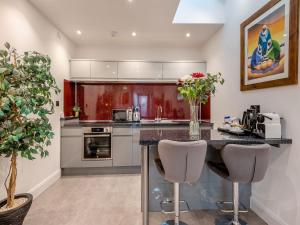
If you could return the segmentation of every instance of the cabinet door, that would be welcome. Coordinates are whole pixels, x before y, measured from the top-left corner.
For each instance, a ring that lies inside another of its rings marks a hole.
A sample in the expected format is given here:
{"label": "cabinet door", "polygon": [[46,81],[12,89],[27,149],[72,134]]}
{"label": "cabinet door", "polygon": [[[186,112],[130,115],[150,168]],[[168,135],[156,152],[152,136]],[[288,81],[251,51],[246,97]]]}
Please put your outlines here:
{"label": "cabinet door", "polygon": [[163,79],[166,80],[177,80],[183,76],[186,75],[191,74],[195,72],[199,72],[206,73],[206,63],[202,63],[186,62],[173,62],[175,63],[169,62],[171,63],[163,63]]}
{"label": "cabinet door", "polygon": [[119,62],[118,65],[118,78],[121,79],[126,79],[145,80],[157,80],[162,79],[162,63],[142,62]]}
{"label": "cabinet door", "polygon": [[135,166],[140,166],[141,164],[141,147],[139,143],[140,135],[140,129],[138,128],[134,128],[133,130],[132,147],[132,165]]}
{"label": "cabinet door", "polygon": [[114,167],[119,166],[132,166],[132,136],[114,136],[112,137],[112,141],[113,161],[113,165]]}
{"label": "cabinet door", "polygon": [[61,138],[61,168],[81,167],[81,159],[84,146],[83,141],[83,135],[82,137],[78,136],[65,136]]}
{"label": "cabinet door", "polygon": [[90,70],[90,61],[84,60],[72,60],[74,61],[70,61],[70,77],[73,78],[89,78],[91,77]]}
{"label": "cabinet door", "polygon": [[95,61],[91,61],[91,78],[98,79],[117,79],[117,62],[113,62]]}

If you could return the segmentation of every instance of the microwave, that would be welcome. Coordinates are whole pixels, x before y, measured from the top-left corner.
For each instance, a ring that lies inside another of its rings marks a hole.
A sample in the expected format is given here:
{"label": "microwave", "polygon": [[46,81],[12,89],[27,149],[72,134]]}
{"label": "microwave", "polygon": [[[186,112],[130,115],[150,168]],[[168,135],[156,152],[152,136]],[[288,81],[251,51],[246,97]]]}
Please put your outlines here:
{"label": "microwave", "polygon": [[116,122],[125,122],[132,121],[132,109],[130,108],[126,109],[113,109],[112,112],[112,120]]}

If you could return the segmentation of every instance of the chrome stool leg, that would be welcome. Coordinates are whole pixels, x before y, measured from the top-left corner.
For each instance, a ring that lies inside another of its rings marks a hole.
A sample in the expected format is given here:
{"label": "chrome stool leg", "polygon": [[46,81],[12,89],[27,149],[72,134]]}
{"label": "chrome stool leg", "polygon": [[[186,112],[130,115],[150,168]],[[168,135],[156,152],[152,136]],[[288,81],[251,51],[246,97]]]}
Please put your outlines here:
{"label": "chrome stool leg", "polygon": [[215,223],[217,225],[247,225],[247,223],[239,218],[239,183],[237,182],[233,182],[233,218],[228,217],[220,218],[222,219],[217,219]]}
{"label": "chrome stool leg", "polygon": [[180,200],[179,202],[180,188],[179,183],[174,183],[174,203],[175,219],[173,220],[169,220],[165,222],[162,223],[162,225],[187,225],[187,224],[179,220],[180,218],[180,204],[179,206]]}

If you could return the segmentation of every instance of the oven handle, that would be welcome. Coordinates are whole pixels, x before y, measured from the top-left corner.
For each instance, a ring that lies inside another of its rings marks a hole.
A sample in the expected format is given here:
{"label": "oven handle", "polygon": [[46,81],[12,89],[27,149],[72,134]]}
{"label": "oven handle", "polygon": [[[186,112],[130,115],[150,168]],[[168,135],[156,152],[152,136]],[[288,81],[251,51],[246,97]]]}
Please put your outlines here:
{"label": "oven handle", "polygon": [[101,135],[97,134],[99,135],[84,135],[84,138],[95,137],[109,137],[112,135],[106,134],[99,134]]}

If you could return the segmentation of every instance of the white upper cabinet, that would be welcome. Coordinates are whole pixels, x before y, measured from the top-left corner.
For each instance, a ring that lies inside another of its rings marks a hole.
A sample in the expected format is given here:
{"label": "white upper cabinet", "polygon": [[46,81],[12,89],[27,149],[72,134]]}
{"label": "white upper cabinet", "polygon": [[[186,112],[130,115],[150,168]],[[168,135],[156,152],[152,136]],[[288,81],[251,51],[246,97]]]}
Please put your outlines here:
{"label": "white upper cabinet", "polygon": [[117,75],[118,69],[117,62],[96,61],[91,61],[91,78],[94,79],[117,79]]}
{"label": "white upper cabinet", "polygon": [[162,63],[148,62],[139,62],[135,61],[137,62],[119,62],[118,65],[118,79],[123,80],[121,79],[147,80],[158,80],[162,79]]}
{"label": "white upper cabinet", "polygon": [[186,75],[191,74],[195,72],[199,72],[206,73],[206,63],[199,62],[170,62],[166,63],[163,63],[163,80],[177,80],[183,76]]}
{"label": "white upper cabinet", "polygon": [[92,76],[91,75],[90,61],[86,60],[74,60],[70,61],[70,77],[73,78],[79,78],[88,79]]}
{"label": "white upper cabinet", "polygon": [[201,72],[206,73],[206,62],[153,62],[131,61],[111,61],[89,60],[75,60],[70,60],[70,75],[71,79],[76,80],[85,80],[92,79],[102,81],[108,80],[119,81],[125,80],[132,81],[137,81],[154,82],[158,81],[173,82],[177,80],[184,75],[191,74],[195,72]]}

